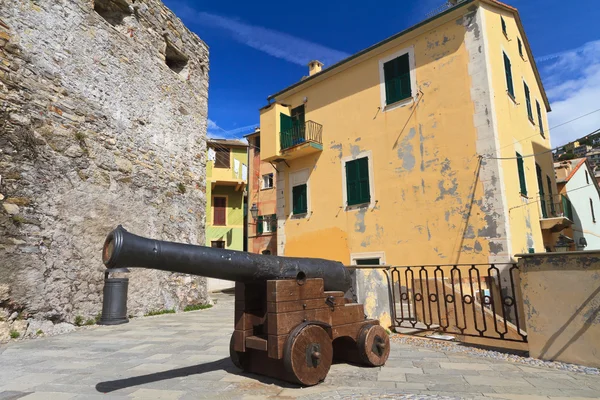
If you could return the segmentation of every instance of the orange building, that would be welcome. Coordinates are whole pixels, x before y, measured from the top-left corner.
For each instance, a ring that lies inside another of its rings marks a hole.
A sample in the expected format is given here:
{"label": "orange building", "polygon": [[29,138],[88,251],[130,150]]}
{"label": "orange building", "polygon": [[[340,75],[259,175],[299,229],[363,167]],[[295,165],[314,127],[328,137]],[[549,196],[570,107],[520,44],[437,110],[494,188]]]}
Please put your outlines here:
{"label": "orange building", "polygon": [[277,218],[276,214],[277,200],[277,193],[276,186],[277,172],[274,166],[268,162],[261,161],[260,150],[260,130],[258,127],[254,133],[245,136],[249,143],[249,156],[248,203],[249,211],[248,226],[247,230],[248,234],[248,252],[259,254],[264,254],[277,255]]}

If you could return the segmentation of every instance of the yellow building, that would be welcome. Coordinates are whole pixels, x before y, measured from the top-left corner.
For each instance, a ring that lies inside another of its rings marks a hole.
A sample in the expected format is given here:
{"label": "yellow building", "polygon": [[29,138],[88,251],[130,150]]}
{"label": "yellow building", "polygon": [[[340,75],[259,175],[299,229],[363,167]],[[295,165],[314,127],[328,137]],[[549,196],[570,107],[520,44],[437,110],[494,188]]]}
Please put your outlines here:
{"label": "yellow building", "polygon": [[[238,250],[244,250],[244,236],[245,216],[244,199],[248,173],[247,143],[237,140],[212,139],[207,141],[207,177],[206,196],[207,200],[206,213],[206,246]],[[208,279],[209,290],[217,290],[233,286],[232,282],[213,279]]]}
{"label": "yellow building", "polygon": [[379,264],[406,265],[507,262],[517,253],[540,252],[553,249],[552,232],[563,228],[564,217],[543,214],[539,197],[557,193],[549,137],[547,117],[550,106],[517,10],[494,0],[466,0],[421,23],[380,42],[326,69],[317,60],[309,63],[309,76],[269,97],[269,104],[260,110],[261,160],[275,163],[277,170],[278,255],[330,258],[348,264]]}

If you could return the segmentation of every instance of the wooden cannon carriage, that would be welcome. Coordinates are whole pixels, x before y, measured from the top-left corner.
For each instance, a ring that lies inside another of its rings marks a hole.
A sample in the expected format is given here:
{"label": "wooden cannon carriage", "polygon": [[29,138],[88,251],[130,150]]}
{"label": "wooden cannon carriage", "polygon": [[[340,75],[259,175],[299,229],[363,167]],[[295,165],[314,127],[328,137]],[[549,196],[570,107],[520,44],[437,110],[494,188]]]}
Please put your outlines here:
{"label": "wooden cannon carriage", "polygon": [[330,260],[267,256],[228,250],[153,240],[133,235],[120,226],[108,235],[103,248],[103,261],[108,268],[142,267],[204,276],[235,281],[235,311],[234,330],[230,344],[230,355],[233,363],[243,370],[309,386],[324,380],[334,360],[357,363],[368,366],[382,366],[391,352],[388,333],[379,325],[379,321],[366,319],[363,306],[343,297],[351,284],[349,272],[342,264]]}

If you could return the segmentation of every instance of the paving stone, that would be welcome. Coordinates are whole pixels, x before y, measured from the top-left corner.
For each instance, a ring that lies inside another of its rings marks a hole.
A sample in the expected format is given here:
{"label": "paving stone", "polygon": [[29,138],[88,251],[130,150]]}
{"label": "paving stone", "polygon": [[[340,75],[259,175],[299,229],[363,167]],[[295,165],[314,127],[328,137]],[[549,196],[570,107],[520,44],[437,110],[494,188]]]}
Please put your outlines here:
{"label": "paving stone", "polygon": [[509,400],[549,400],[548,396],[538,395],[524,395],[520,394],[500,393],[484,393],[484,396],[489,399],[490,398],[495,398]]}
{"label": "paving stone", "polygon": [[441,351],[423,350],[410,345],[392,343],[391,357],[383,368],[370,368],[342,363],[333,365],[324,383],[311,388],[300,389],[294,385],[268,378],[242,372],[230,362],[228,346],[233,318],[233,301],[231,295],[215,307],[191,315],[187,313],[142,319],[126,325],[83,330],[67,335],[16,342],[0,347],[0,400],[21,398],[33,394],[44,399],[63,395],[77,400],[116,399],[231,399],[280,397],[322,400],[335,399],[449,399],[484,399],[503,398],[481,394],[505,395],[508,400],[541,396],[593,398],[600,391],[600,376],[543,368],[530,368],[500,360],[475,358],[469,355],[461,356]]}
{"label": "paving stone", "polygon": [[474,370],[478,371],[485,370],[493,370],[488,364],[478,363],[469,363],[443,362],[439,362],[441,369],[462,370]]}
{"label": "paving stone", "polygon": [[145,389],[139,389],[129,395],[129,398],[134,399],[145,399],[168,400],[177,400],[181,398],[186,392],[180,391],[167,390]]}
{"label": "paving stone", "polygon": [[433,375],[421,374],[406,374],[406,382],[412,382],[430,384],[444,383],[447,384],[460,384],[467,383],[462,375],[456,376]]}
{"label": "paving stone", "polygon": [[572,380],[562,379],[556,379],[536,378],[526,377],[524,379],[536,387],[543,388],[554,388],[558,389],[563,388],[578,388],[577,383]]}
{"label": "paving stone", "polygon": [[37,392],[28,395],[21,398],[23,400],[65,400],[72,399],[77,396],[77,394],[71,393],[49,392]]}
{"label": "paving stone", "polygon": [[441,392],[450,392],[448,393],[457,392],[467,392],[471,393],[494,392],[494,390],[491,386],[479,385],[472,385],[466,383],[462,384],[426,384],[428,391]]}
{"label": "paving stone", "polygon": [[21,398],[29,394],[29,392],[11,391],[0,391],[0,400],[16,400]]}
{"label": "paving stone", "polygon": [[465,376],[464,378],[469,384],[474,385],[487,385],[495,387],[496,386],[518,386],[533,387],[530,383],[521,378],[508,379],[500,378],[496,378],[484,376]]}

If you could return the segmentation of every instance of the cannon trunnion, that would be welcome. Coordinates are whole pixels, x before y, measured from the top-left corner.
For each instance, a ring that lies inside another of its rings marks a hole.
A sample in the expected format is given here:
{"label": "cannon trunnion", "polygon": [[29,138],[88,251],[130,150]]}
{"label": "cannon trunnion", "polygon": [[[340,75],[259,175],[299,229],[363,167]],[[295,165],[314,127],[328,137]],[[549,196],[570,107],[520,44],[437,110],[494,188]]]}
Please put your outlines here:
{"label": "cannon trunnion", "polygon": [[233,364],[246,371],[269,376],[307,386],[314,385],[324,380],[334,359],[370,366],[382,366],[391,352],[388,333],[379,325],[379,321],[365,318],[363,306],[343,297],[350,286],[349,272],[341,263],[320,259],[263,256],[249,253],[147,239],[130,233],[120,226],[108,235],[103,248],[103,261],[108,268],[139,267],[185,273],[235,281],[235,307],[234,330],[230,343],[230,354]]}

